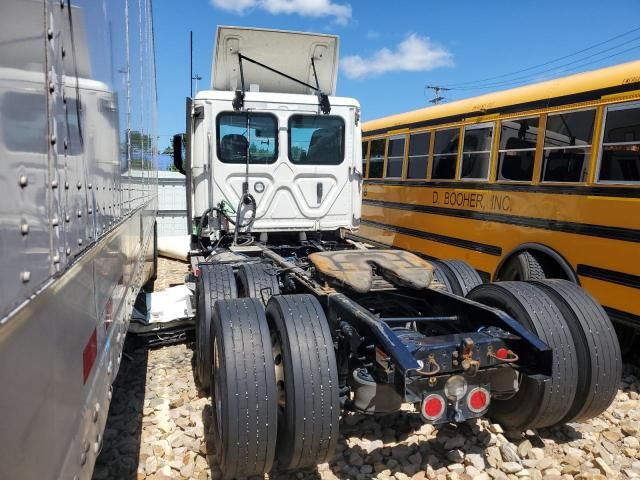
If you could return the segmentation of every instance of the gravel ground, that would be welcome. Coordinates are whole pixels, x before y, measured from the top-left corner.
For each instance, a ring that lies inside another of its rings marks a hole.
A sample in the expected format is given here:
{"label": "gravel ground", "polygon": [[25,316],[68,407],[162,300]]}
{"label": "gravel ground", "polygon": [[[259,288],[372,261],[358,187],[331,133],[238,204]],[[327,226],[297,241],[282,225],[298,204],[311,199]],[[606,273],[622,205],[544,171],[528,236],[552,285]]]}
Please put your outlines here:
{"label": "gravel ground", "polygon": [[[316,471],[291,475],[270,475],[279,479],[367,479],[371,478],[407,480],[440,479],[557,479],[640,478],[640,369],[626,364],[620,389],[613,405],[600,416],[583,424],[572,424],[522,433],[505,431],[498,425],[485,420],[474,421],[461,425],[436,428],[423,424],[411,407],[391,416],[377,418],[348,413],[341,420],[339,443],[333,461],[319,466]],[[193,379],[192,362],[192,344],[180,344],[156,349],[134,348],[123,361],[116,383],[104,438],[104,444],[94,472],[94,479],[153,479],[194,478],[200,480],[221,477],[215,459],[215,445],[210,435],[205,435],[210,424],[209,400],[198,393]],[[186,265],[164,260],[161,264],[161,278],[168,283],[178,283],[167,279],[172,275],[181,281]]]}

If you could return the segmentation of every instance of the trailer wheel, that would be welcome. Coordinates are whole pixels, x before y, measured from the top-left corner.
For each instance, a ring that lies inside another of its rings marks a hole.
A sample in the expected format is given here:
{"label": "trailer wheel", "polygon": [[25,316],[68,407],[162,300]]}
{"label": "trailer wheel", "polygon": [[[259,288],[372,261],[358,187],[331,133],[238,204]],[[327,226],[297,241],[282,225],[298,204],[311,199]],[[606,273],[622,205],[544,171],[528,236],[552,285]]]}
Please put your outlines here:
{"label": "trailer wheel", "polygon": [[576,396],[578,369],[576,349],[567,321],[551,297],[540,288],[532,284],[521,282],[501,282],[481,285],[472,290],[467,298],[504,311],[546,343],[553,351],[552,376],[548,382],[538,382],[527,376],[522,377],[519,391],[510,400],[493,400],[488,415],[506,427],[523,429],[549,426],[563,421]]}
{"label": "trailer wheel", "polygon": [[240,290],[240,297],[258,298],[265,304],[271,296],[280,294],[278,278],[273,267],[263,264],[242,264],[238,269],[238,278]]}
{"label": "trailer wheel", "polygon": [[596,416],[609,407],[616,394],[620,380],[622,367],[620,347],[612,324],[606,312],[592,296],[579,286],[569,281],[557,279],[533,282],[535,285],[543,289],[553,300],[567,321],[576,349],[578,365],[578,379],[576,398],[562,422],[581,422]]}
{"label": "trailer wheel", "polygon": [[197,301],[195,337],[196,354],[195,359],[196,366],[195,371],[199,387],[207,393],[210,385],[211,367],[211,360],[210,327],[213,308],[217,300],[226,299],[232,299],[237,297],[237,287],[231,265],[199,264],[200,273],[197,279]]}
{"label": "trailer wheel", "polygon": [[528,251],[523,251],[508,260],[501,272],[499,280],[504,281],[516,281],[541,280],[548,278],[541,263]]}
{"label": "trailer wheel", "polygon": [[339,422],[339,388],[336,361],[332,337],[324,312],[316,298],[308,294],[275,296],[270,299],[266,309],[274,340],[274,359],[278,389],[278,468],[285,470],[300,469],[313,467],[330,459],[337,443]]}
{"label": "trailer wheel", "polygon": [[257,475],[262,476],[272,469],[277,437],[277,398],[274,368],[271,356],[272,348],[264,307],[257,299],[218,300],[213,308],[210,349],[212,353],[211,386],[213,425],[219,464],[224,479]]}
{"label": "trailer wheel", "polygon": [[430,261],[434,269],[434,277],[446,286],[449,292],[461,296],[465,296],[475,287],[482,284],[483,282],[477,271],[466,262],[459,260],[440,260],[436,261]]}

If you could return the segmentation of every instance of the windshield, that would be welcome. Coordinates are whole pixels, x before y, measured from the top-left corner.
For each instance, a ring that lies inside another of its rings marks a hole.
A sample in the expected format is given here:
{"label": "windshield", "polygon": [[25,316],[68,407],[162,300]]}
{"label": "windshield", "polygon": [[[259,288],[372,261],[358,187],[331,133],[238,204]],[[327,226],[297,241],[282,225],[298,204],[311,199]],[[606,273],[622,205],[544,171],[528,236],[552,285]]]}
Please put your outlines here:
{"label": "windshield", "polygon": [[250,164],[267,164],[275,162],[277,158],[277,118],[270,114],[258,113],[230,112],[222,112],[217,119],[217,152],[219,160],[225,163],[245,163],[248,151]]}
{"label": "windshield", "polygon": [[289,158],[292,163],[306,165],[339,165],[344,159],[345,124],[343,119],[337,116],[317,115],[292,115],[289,120]]}

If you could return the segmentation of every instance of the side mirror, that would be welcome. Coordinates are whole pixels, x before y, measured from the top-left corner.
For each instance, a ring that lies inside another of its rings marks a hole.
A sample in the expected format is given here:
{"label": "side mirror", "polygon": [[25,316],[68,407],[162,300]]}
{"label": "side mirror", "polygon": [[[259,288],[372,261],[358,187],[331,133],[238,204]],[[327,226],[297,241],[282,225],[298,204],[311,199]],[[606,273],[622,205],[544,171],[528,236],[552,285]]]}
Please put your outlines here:
{"label": "side mirror", "polygon": [[185,173],[183,166],[183,158],[182,154],[183,146],[183,134],[177,134],[173,136],[172,148],[173,146],[173,162],[175,167],[178,171],[184,175]]}

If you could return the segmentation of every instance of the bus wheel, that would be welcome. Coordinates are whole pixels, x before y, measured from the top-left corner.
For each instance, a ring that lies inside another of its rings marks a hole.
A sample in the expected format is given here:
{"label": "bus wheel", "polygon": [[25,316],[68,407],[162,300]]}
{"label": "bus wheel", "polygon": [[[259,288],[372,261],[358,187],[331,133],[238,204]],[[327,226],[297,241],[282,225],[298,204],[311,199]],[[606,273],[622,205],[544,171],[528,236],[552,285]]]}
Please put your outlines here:
{"label": "bus wheel", "polygon": [[552,298],[543,290],[535,285],[522,282],[501,282],[481,285],[470,292],[467,298],[504,311],[547,344],[552,349],[553,361],[551,379],[546,382],[540,382],[525,375],[522,376],[519,390],[513,397],[503,400],[497,399],[493,400],[488,415],[506,427],[516,429],[536,428],[554,425],[564,419],[573,403],[576,395],[578,371],[578,364],[575,344],[566,320]]}
{"label": "bus wheel", "polygon": [[263,264],[242,264],[238,269],[239,295],[241,297],[259,298],[265,304],[271,296],[280,294],[280,289],[277,275],[274,268]]}
{"label": "bus wheel", "polygon": [[612,324],[607,314],[594,298],[582,288],[569,281],[557,279],[555,280],[537,281],[533,283],[544,290],[555,302],[567,322],[574,339],[578,363],[578,381],[576,398],[562,422],[581,422],[596,416],[609,407],[617,392],[621,376],[622,365],[620,347]]}
{"label": "bus wheel", "polygon": [[200,273],[197,279],[197,301],[195,337],[195,370],[197,383],[203,391],[208,392],[210,386],[211,366],[211,354],[210,331],[212,310],[217,300],[237,298],[237,292],[236,283],[231,265],[214,265],[206,264],[199,264]]}
{"label": "bus wheel", "polygon": [[278,468],[284,470],[312,468],[331,459],[338,439],[339,417],[339,388],[336,361],[333,343],[325,313],[316,298],[308,294],[274,296],[270,299],[266,309],[272,332],[278,396],[278,437],[277,456]]}
{"label": "bus wheel", "polygon": [[271,470],[275,454],[277,435],[277,396],[273,362],[271,358],[272,347],[264,307],[257,299],[218,300],[213,308],[210,348],[212,353],[211,380],[212,422],[219,464],[224,479],[263,475]]}
{"label": "bus wheel", "polygon": [[528,251],[523,251],[508,260],[500,272],[499,281],[518,281],[539,280],[546,279],[547,277],[544,269],[540,262]]}
{"label": "bus wheel", "polygon": [[483,282],[477,271],[466,262],[459,260],[439,260],[437,261],[430,261],[433,267],[433,271],[435,279],[446,286],[448,292],[461,296],[465,296],[475,287],[482,284]]}

